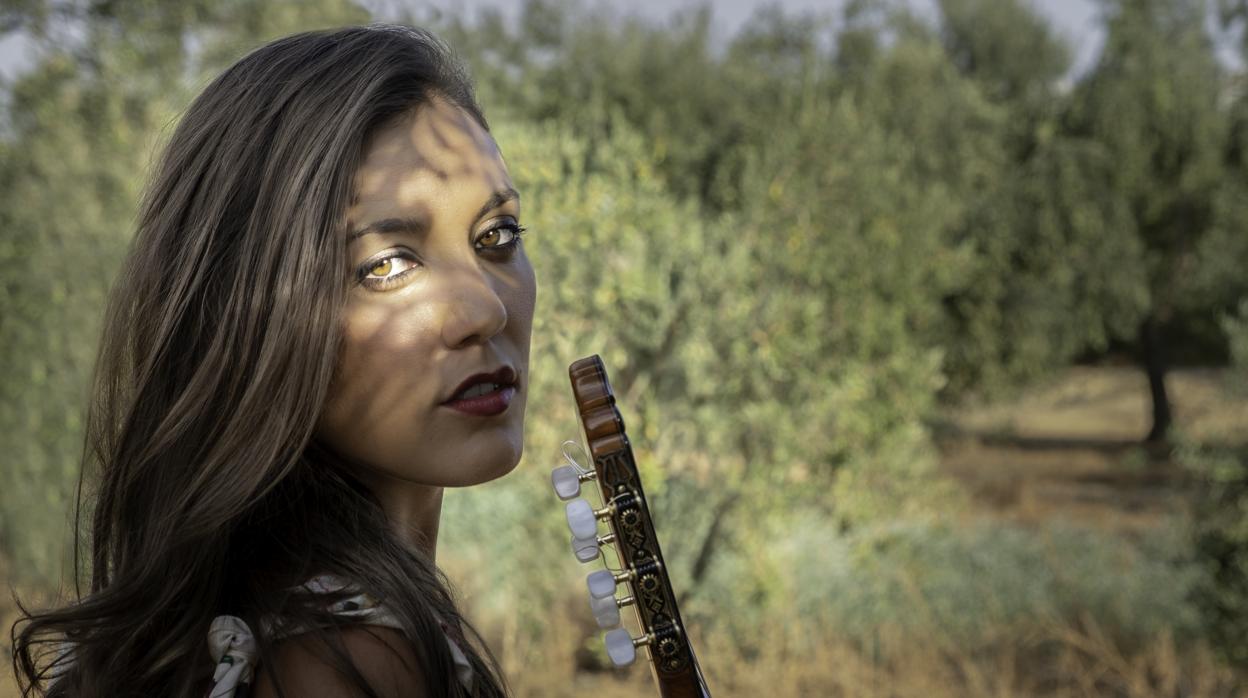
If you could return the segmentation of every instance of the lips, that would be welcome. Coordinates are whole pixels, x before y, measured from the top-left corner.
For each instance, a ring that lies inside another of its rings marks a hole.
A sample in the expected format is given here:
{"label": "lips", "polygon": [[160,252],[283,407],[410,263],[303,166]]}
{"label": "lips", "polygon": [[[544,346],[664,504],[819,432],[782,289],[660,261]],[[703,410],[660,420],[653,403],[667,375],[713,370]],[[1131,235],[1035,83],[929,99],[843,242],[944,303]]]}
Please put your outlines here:
{"label": "lips", "polygon": [[506,365],[490,373],[479,373],[471,375],[460,383],[443,403],[444,404],[451,402],[458,398],[461,393],[475,385],[483,383],[492,383],[504,386],[511,386],[517,384],[517,375],[513,368]]}

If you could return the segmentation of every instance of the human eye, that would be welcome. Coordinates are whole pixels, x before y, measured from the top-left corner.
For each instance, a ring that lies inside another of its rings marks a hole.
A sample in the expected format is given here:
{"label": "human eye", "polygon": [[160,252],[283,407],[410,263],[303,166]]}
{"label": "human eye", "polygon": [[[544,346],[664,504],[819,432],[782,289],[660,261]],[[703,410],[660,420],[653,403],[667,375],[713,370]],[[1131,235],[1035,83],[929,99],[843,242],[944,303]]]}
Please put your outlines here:
{"label": "human eye", "polygon": [[513,219],[506,219],[498,224],[487,229],[482,235],[477,238],[477,249],[487,250],[496,253],[500,253],[508,257],[514,254],[520,243],[522,237],[527,230]]}
{"label": "human eye", "polygon": [[416,269],[419,265],[409,252],[394,251],[368,261],[358,268],[356,276],[356,283],[374,290],[385,290],[393,287]]}

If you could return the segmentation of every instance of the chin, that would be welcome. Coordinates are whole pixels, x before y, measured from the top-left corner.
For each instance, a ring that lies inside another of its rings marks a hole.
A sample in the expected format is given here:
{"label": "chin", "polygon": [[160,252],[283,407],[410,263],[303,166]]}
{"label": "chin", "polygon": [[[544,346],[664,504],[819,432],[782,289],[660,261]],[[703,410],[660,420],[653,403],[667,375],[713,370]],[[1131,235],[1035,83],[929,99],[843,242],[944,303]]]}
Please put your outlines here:
{"label": "chin", "polygon": [[523,451],[522,443],[516,445],[515,449],[503,449],[504,453],[495,452],[484,458],[472,460],[470,467],[461,467],[449,473],[443,486],[450,487],[468,487],[489,482],[502,477],[513,471],[520,462]]}
{"label": "chin", "polygon": [[483,478],[471,484],[483,484],[505,476],[514,470],[519,461],[510,464],[502,468],[497,468],[491,471],[487,472]]}
{"label": "chin", "polygon": [[507,475],[515,469],[520,460],[521,453],[517,452],[515,456],[495,462],[480,470],[477,477],[470,482],[466,483],[467,486],[489,482]]}

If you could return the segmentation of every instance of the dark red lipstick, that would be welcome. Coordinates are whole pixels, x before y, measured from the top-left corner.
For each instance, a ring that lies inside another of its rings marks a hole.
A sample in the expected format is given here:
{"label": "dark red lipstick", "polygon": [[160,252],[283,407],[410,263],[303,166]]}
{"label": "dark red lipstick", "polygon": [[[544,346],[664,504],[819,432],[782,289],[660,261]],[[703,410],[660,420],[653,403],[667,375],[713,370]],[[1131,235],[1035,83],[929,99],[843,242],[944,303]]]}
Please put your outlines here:
{"label": "dark red lipstick", "polygon": [[518,389],[517,373],[509,366],[504,366],[490,373],[477,373],[463,380],[456,388],[449,399],[441,404],[461,412],[477,416],[491,416],[499,414],[506,410]]}

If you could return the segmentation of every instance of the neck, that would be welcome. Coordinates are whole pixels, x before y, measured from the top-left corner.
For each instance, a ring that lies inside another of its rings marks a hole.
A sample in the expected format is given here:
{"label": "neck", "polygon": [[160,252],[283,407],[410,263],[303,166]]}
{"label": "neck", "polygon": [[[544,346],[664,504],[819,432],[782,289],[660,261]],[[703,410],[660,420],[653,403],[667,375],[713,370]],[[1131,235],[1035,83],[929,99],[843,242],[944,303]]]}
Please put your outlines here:
{"label": "neck", "polygon": [[393,531],[408,545],[423,552],[432,561],[436,560],[436,547],[444,488],[417,484],[372,470],[359,471],[359,476],[379,500]]}
{"label": "neck", "polygon": [[334,452],[315,441],[315,447],[323,458],[339,460],[340,466],[349,468],[374,495],[380,503],[391,529],[404,543],[428,556],[429,561],[436,561],[436,547],[444,488],[413,483],[357,462],[348,465]]}
{"label": "neck", "polygon": [[390,478],[383,487],[373,490],[381,503],[393,530],[404,542],[426,554],[431,561],[436,560],[436,547],[444,488],[419,485]]}

